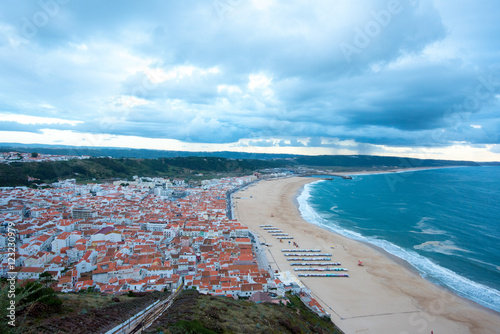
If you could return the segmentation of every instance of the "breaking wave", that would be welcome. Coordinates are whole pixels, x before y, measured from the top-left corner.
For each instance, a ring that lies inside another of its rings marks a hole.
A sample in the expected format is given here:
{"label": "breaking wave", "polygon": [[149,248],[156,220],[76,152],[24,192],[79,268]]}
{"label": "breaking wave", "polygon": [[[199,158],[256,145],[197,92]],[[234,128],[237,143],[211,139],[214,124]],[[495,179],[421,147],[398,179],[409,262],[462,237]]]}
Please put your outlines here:
{"label": "breaking wave", "polygon": [[[423,256],[412,250],[403,248],[388,241],[374,237],[367,237],[357,232],[340,227],[332,218],[326,219],[310,205],[311,193],[311,189],[317,184],[324,181],[321,180],[305,185],[302,192],[297,198],[299,205],[299,210],[303,218],[308,222],[357,241],[367,242],[383,249],[391,254],[404,260],[414,267],[420,274],[424,278],[434,283],[448,288],[463,297],[467,298],[496,311],[500,313],[500,291],[494,289],[473,281],[437,264],[428,258]],[[443,242],[437,244],[433,242],[418,246],[425,248],[429,246],[435,251],[436,247],[456,251],[464,251],[451,243]]]}

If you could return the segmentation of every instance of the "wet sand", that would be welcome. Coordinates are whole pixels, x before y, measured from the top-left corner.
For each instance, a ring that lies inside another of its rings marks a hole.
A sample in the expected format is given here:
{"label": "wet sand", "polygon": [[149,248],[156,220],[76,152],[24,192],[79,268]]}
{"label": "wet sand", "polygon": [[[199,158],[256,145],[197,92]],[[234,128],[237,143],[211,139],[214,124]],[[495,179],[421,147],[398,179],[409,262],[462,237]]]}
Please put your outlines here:
{"label": "wet sand", "polygon": [[[346,333],[432,333],[497,333],[500,326],[500,314],[482,307],[474,302],[462,298],[425,280],[412,270],[402,261],[377,248],[344,237],[307,222],[302,218],[296,205],[296,197],[304,185],[318,179],[294,177],[261,181],[235,194],[235,217],[259,235],[261,242],[269,242],[267,256],[273,269],[294,272],[293,268],[282,253],[280,249],[295,248],[286,241],[282,243],[261,228],[260,224],[270,224],[281,229],[293,237],[301,248],[320,248],[322,252],[333,253],[332,262],[341,262],[341,267],[349,269],[349,278],[319,278],[309,277],[301,279],[331,316],[333,322]],[[358,260],[362,260],[364,265],[358,267]]]}

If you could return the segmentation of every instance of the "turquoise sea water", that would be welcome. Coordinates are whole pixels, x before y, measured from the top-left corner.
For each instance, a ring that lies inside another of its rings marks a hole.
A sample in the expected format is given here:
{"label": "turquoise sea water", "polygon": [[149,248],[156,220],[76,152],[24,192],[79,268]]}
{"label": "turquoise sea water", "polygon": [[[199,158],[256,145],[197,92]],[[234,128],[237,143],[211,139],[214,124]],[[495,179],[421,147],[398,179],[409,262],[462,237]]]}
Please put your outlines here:
{"label": "turquoise sea water", "polygon": [[500,312],[500,167],[460,167],[408,172],[353,176],[352,181],[337,178],[333,181],[323,180],[306,185],[298,200],[302,216],[309,222],[320,225],[350,238],[371,243],[405,260],[415,267],[423,277],[439,285],[444,286],[465,297],[494,310]]}

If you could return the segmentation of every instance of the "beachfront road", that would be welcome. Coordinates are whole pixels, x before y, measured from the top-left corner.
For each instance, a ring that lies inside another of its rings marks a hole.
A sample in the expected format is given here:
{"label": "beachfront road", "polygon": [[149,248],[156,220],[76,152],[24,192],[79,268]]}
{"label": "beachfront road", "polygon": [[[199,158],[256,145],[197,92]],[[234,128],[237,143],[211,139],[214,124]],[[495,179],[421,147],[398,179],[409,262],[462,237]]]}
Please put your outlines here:
{"label": "beachfront road", "polygon": [[272,277],[274,277],[271,268],[271,266],[266,255],[267,246],[260,245],[261,241],[257,235],[256,233],[249,231],[250,233],[250,237],[253,242],[255,253],[256,258],[258,263],[259,269],[263,269],[269,271]]}

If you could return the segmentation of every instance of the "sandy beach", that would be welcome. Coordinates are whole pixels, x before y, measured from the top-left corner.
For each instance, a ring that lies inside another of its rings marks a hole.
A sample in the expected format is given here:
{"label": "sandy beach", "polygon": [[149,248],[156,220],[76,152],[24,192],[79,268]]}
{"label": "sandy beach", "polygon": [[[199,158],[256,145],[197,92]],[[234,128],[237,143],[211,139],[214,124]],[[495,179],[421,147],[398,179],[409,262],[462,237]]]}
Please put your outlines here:
{"label": "sandy beach", "polygon": [[[341,267],[349,269],[349,278],[300,278],[331,316],[333,322],[347,334],[354,333],[432,333],[436,334],[449,333],[497,333],[500,326],[500,315],[445,290],[427,281],[411,270],[400,261],[380,250],[360,242],[354,241],[306,222],[302,218],[295,203],[295,198],[304,185],[318,179],[294,177],[261,181],[235,194],[235,217],[259,235],[261,242],[271,243],[267,255],[273,270],[294,272],[280,249],[291,248],[286,240],[282,243],[261,228],[260,224],[271,224],[292,236],[301,248],[319,248],[324,252],[333,253],[332,261],[341,263]],[[358,260],[362,260],[365,266],[358,266]]]}

